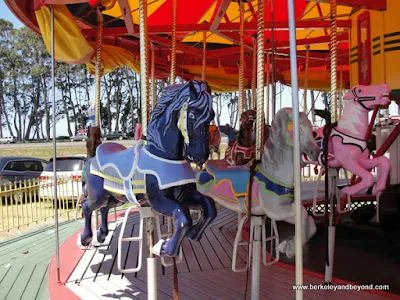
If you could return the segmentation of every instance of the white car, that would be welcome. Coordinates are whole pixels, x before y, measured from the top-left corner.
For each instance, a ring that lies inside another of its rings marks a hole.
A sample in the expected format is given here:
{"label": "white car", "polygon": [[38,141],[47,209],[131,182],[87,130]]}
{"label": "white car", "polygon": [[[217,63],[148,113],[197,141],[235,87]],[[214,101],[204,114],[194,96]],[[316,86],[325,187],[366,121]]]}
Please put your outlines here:
{"label": "white car", "polygon": [[16,143],[17,139],[14,137],[2,137],[4,138],[0,138],[0,144],[7,144]]}
{"label": "white car", "polygon": [[[73,155],[58,157],[56,159],[57,183],[57,198],[62,201],[66,200],[75,202],[80,196],[82,192],[82,170],[87,156],[82,154],[80,155]],[[39,180],[40,184],[39,191],[39,197],[42,199],[54,199],[53,182],[53,159],[51,158],[49,163],[41,174]]]}

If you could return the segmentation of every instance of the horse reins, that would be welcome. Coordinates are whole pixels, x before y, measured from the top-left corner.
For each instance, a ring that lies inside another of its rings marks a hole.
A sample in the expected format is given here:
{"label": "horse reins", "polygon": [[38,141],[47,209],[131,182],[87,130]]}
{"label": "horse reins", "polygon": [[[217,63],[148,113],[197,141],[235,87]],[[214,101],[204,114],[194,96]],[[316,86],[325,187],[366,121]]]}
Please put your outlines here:
{"label": "horse reins", "polygon": [[372,111],[373,109],[374,108],[369,108],[365,106],[363,102],[370,101],[375,101],[376,99],[377,98],[373,96],[365,97],[358,97],[354,87],[354,89],[352,89],[352,91],[353,94],[356,99],[353,100],[356,101],[362,106],[362,107],[368,111]]}
{"label": "horse reins", "polygon": [[[328,231],[329,225],[329,216],[327,212],[327,209],[330,201],[329,200],[329,184],[328,167],[329,169],[328,162],[328,157],[329,153],[328,149],[329,139],[332,129],[337,126],[337,122],[331,123],[330,113],[326,118],[326,125],[323,130],[324,139],[323,140],[323,150],[324,148],[323,157],[323,163],[325,170],[325,202],[324,200],[325,212],[324,222]],[[327,240],[326,257],[327,266],[329,266],[329,233],[327,236]],[[334,209],[331,206],[330,209]]]}
{"label": "horse reins", "polygon": [[[250,240],[252,237],[250,236],[251,228],[251,219],[252,213],[251,215],[252,201],[252,186],[255,173],[256,167],[260,162],[261,164],[261,160],[256,160],[255,158],[252,162],[249,172],[249,178],[248,195],[247,212],[249,228],[249,243],[250,245]],[[244,299],[247,299],[247,295],[249,274],[249,268],[247,268],[246,273],[245,295]],[[248,250],[251,251],[251,249]],[[250,262],[247,263],[250,264]]]}

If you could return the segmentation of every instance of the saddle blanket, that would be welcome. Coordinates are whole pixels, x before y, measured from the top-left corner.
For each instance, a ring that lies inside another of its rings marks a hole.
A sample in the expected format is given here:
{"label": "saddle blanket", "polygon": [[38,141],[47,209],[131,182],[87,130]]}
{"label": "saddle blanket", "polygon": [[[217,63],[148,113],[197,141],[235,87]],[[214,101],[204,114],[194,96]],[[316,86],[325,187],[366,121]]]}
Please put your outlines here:
{"label": "saddle blanket", "polygon": [[157,179],[159,186],[161,190],[190,183],[195,183],[196,180],[194,172],[190,165],[186,160],[178,161],[169,160],[158,157],[149,152],[145,147],[142,142],[138,142],[134,147],[127,149],[122,145],[115,143],[102,144],[97,148],[96,155],[91,172],[93,174],[101,177],[105,179],[105,186],[113,192],[125,195],[132,202],[137,203],[135,194],[146,193],[145,175],[154,175]]}

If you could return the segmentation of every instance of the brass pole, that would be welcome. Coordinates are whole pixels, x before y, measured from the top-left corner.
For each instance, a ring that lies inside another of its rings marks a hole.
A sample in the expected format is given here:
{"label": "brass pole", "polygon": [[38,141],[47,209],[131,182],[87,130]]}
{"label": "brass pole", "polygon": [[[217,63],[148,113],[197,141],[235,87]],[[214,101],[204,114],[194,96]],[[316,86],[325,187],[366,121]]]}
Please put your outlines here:
{"label": "brass pole", "polygon": [[264,0],[258,0],[258,4],[257,35],[257,106],[256,111],[257,111],[256,134],[256,159],[260,161],[263,150],[263,145],[264,119],[264,56]]}
{"label": "brass pole", "polygon": [[330,43],[331,65],[331,108],[332,122],[336,122],[338,114],[337,97],[337,52],[338,48],[337,37],[337,5],[336,0],[330,0],[330,6],[331,28]]}

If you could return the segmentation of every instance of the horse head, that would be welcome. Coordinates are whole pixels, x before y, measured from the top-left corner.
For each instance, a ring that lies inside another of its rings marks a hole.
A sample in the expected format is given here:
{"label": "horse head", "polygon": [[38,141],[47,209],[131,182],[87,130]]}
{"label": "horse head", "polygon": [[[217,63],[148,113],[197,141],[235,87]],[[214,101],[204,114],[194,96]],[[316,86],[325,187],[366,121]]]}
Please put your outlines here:
{"label": "horse head", "polygon": [[212,97],[209,91],[209,87],[207,83],[202,81],[194,80],[184,84],[176,84],[166,88],[154,107],[147,131],[147,141],[150,152],[164,158],[168,159],[179,160],[183,158],[198,165],[202,164],[208,159],[209,153],[209,133],[208,128],[211,121],[214,117],[214,112],[212,106]]}
{"label": "horse head", "polygon": [[[277,112],[273,120],[269,136],[265,144],[265,153],[268,153],[277,165],[284,148],[285,149],[294,147],[294,132],[292,116],[292,108],[283,108]],[[300,151],[307,161],[318,161],[321,150],[318,146],[314,138],[311,122],[303,111],[299,113],[300,131]]]}
{"label": "horse head", "polygon": [[364,108],[369,111],[379,106],[387,106],[390,102],[389,95],[391,90],[387,84],[378,84],[374,85],[363,86],[361,85],[353,87],[350,92],[347,93],[343,98],[344,101],[353,101],[360,104]]}
{"label": "horse head", "polygon": [[248,129],[246,130],[252,129],[256,118],[256,111],[254,110],[249,110],[247,111],[246,111],[241,114],[240,122],[243,129]]}
{"label": "horse head", "polygon": [[194,163],[200,167],[209,157],[209,149],[210,145],[209,140],[209,126],[215,115],[212,106],[212,98],[210,88],[206,82],[198,81],[191,81],[188,85],[190,96],[185,104],[184,103],[179,113],[178,127],[184,139],[185,145],[185,158]]}
{"label": "horse head", "polygon": [[209,128],[209,135],[210,149],[213,149],[219,146],[221,141],[221,134],[217,126],[215,125],[210,125]]}

